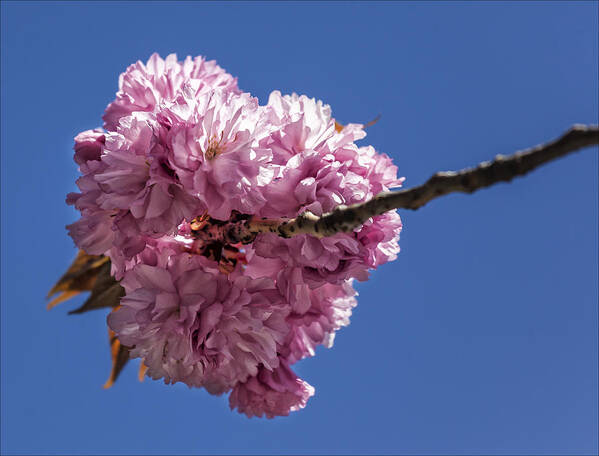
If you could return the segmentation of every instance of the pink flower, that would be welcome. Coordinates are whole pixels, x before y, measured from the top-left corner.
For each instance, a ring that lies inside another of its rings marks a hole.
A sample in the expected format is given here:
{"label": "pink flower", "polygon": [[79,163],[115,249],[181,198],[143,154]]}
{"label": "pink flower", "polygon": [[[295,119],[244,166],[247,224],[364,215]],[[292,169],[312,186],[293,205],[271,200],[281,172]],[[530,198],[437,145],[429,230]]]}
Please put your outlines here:
{"label": "pink flower", "polygon": [[86,168],[87,163],[91,161],[99,161],[101,154],[103,145],[105,141],[105,135],[99,128],[94,130],[88,130],[81,133],[75,137],[75,144],[74,148],[75,152],[74,156],[74,160],[77,164],[82,165],[81,172],[85,174],[87,173]]}
{"label": "pink flower", "polygon": [[207,61],[200,56],[193,59],[189,56],[182,62],[178,62],[176,54],[171,54],[163,60],[158,54],[154,53],[145,65],[139,61],[128,67],[126,72],[119,76],[119,89],[116,100],[108,106],[104,115],[105,128],[112,131],[116,129],[121,118],[128,116],[135,112],[153,112],[162,101],[172,101],[177,97],[182,86],[186,84],[193,90],[196,96],[217,88],[238,93],[237,80],[227,73],[213,61]]}
{"label": "pink flower", "polygon": [[352,310],[357,304],[355,297],[356,293],[351,284],[351,279],[339,285],[324,284],[320,287],[310,291],[308,306],[303,312],[293,312],[286,318],[290,329],[280,354],[288,363],[292,364],[303,358],[314,356],[316,346],[322,345],[330,349],[333,345],[336,331],[342,327],[348,325]]}
{"label": "pink flower", "polygon": [[98,199],[103,209],[115,209],[129,213],[134,217],[140,233],[152,236],[175,233],[178,225],[185,219],[191,219],[204,210],[204,206],[184,189],[168,165],[165,146],[160,142],[156,131],[160,128],[153,117],[144,113],[138,113],[121,119],[116,132],[107,135],[102,158],[102,162],[106,165],[105,169],[94,177],[104,189],[103,195]]}
{"label": "pink flower", "polygon": [[350,205],[364,201],[379,193],[401,185],[402,180],[395,178],[397,170],[386,156],[378,154],[371,148],[358,148],[353,142],[367,135],[359,124],[350,124],[337,133],[329,106],[303,96],[282,96],[277,92],[273,92],[269,100],[280,126],[261,142],[261,147],[272,150],[273,162],[277,164],[275,178],[264,192],[267,202],[260,214],[267,217],[287,216],[292,217],[307,209],[318,216],[340,205]]}
{"label": "pink flower", "polygon": [[314,388],[310,385],[296,376],[286,364],[282,364],[273,371],[262,368],[257,375],[249,378],[246,382],[238,383],[230,394],[229,401],[231,409],[237,408],[240,413],[244,413],[249,417],[255,416],[260,417],[265,415],[268,419],[277,416],[287,416],[290,411],[295,411],[304,408],[309,398],[314,395]]}
{"label": "pink flower", "polygon": [[259,107],[257,100],[246,94],[239,95],[221,90],[216,90],[192,99],[185,90],[182,96],[161,114],[162,123],[168,125],[169,131],[167,138],[169,164],[185,187],[203,203],[211,217],[227,221],[233,209],[248,214],[256,213],[265,201],[260,189],[271,182],[273,174],[270,151],[258,149],[258,141],[269,133],[265,121],[265,110]]}
{"label": "pink flower", "polygon": [[357,233],[356,237],[361,246],[361,259],[368,268],[375,268],[384,263],[395,260],[399,251],[398,239],[402,228],[402,223],[400,217],[396,212],[392,211],[373,218],[366,222]]}
{"label": "pink flower", "polygon": [[[250,256],[247,267],[250,272],[253,268],[253,262],[260,258],[260,267],[263,268],[266,259],[278,263],[276,271],[282,281],[283,279],[282,273],[297,277],[297,273],[293,272],[295,268],[300,268],[301,283],[306,284],[314,288],[326,283],[333,283],[337,284],[351,278],[366,280],[368,276],[366,270],[369,268],[362,263],[361,244],[351,235],[341,233],[325,238],[319,239],[309,235],[301,235],[286,239],[271,233],[267,233],[258,236],[252,245],[256,256]],[[296,280],[290,280],[293,284]]]}
{"label": "pink flower", "polygon": [[66,200],[82,213],[80,219],[67,227],[76,244],[91,254],[105,254],[111,258],[112,274],[126,290],[119,309],[109,315],[108,324],[134,357],[142,358],[151,378],[203,388],[216,395],[231,391],[230,406],[249,416],[279,416],[304,407],[315,390],[291,371],[291,364],[314,355],[317,345],[332,346],[336,331],[347,325],[356,301],[352,281],[368,279],[369,270],[394,259],[399,251],[398,238],[402,227],[400,217],[393,211],[370,219],[353,231],[320,239],[306,234],[286,239],[271,233],[259,234],[251,244],[227,245],[223,239],[203,237],[199,231],[207,224],[212,230],[228,222],[253,217],[279,218],[294,217],[307,210],[319,216],[340,206],[363,202],[402,183],[390,158],[369,147],[359,147],[354,143],[367,135],[361,124],[349,124],[338,131],[329,106],[305,96],[272,93],[266,106],[237,88],[236,80],[215,64],[200,57],[179,62],[173,54],[163,60],[155,53],[145,65],[138,61],[121,76],[116,100],[107,107],[104,117],[106,130],[85,131],[75,138],[75,158],[82,175],[77,182],[80,192],[69,194]]}
{"label": "pink flower", "polygon": [[281,127],[273,132],[268,145],[273,150],[273,162],[279,164],[284,164],[294,155],[304,150],[316,150],[335,133],[335,123],[331,116],[331,109],[329,105],[325,105],[320,101],[295,94],[282,96],[279,91],[274,91],[269,95],[268,106],[272,108],[271,121]]}
{"label": "pink flower", "polygon": [[114,211],[102,209],[98,203],[98,199],[102,194],[102,190],[95,179],[95,175],[105,169],[105,165],[101,161],[101,155],[105,140],[105,134],[99,130],[89,130],[81,133],[75,138],[75,150],[74,161],[79,164],[82,175],[76,182],[82,193],[70,193],[67,197],[67,203],[76,207],[82,214],[80,219],[67,227],[71,236],[78,246],[90,254],[100,255],[110,249],[114,240],[114,233],[112,229],[112,218]]}
{"label": "pink flower", "polygon": [[239,382],[257,374],[260,365],[272,370],[279,366],[278,349],[283,342],[288,330],[285,320],[288,310],[273,281],[267,278],[253,279],[243,275],[239,269],[228,275],[220,273],[216,263],[202,256],[189,254],[176,243],[166,241],[154,247],[147,246],[140,262],[125,274],[122,284],[128,294],[121,300],[121,309],[110,314],[108,322],[123,344],[132,347],[132,356],[141,357],[148,368],[148,375],[155,379],[163,378],[166,383],[181,381],[190,386],[204,387],[213,394],[222,394]]}

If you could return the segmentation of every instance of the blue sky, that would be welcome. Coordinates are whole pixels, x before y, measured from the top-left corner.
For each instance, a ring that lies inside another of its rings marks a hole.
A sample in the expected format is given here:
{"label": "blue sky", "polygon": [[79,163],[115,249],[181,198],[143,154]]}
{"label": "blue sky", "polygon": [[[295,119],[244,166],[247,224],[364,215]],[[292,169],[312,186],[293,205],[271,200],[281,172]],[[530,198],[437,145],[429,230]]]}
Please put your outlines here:
{"label": "blue sky", "polygon": [[118,76],[133,61],[147,59],[151,53],[208,56],[239,78],[239,86],[265,102],[271,90],[303,93],[325,100],[341,122],[366,122],[381,113],[382,117],[363,141],[392,156],[408,186],[418,185],[436,170],[458,169],[557,137],[573,123],[598,123],[598,2],[464,3],[202,3],[2,2],[2,132],[1,449],[4,454],[376,453],[381,454],[582,454],[598,452],[597,147],[549,164],[526,177],[469,195],[449,195],[415,212],[401,211],[404,224],[399,259],[375,271],[369,281],[358,285],[359,303],[349,326],[338,333],[334,347],[296,365],[298,373],[317,389],[306,409],[279,420],[250,419],[228,410],[227,399],[189,388],[136,379],[137,361],[130,363],[112,390],[101,389],[110,369],[104,311],[66,316],[81,300],[45,312],[45,294],[77,252],[64,227],[77,217],[63,199],[73,189],[78,167],[72,162],[72,138],[80,131],[101,125],[101,114],[116,92]]}

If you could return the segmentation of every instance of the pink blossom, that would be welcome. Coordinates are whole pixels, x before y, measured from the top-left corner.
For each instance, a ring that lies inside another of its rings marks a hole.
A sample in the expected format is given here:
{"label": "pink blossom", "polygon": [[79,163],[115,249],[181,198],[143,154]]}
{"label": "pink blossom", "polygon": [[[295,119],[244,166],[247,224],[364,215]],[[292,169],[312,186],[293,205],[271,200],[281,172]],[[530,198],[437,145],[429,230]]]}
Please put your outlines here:
{"label": "pink blossom", "polygon": [[354,142],[367,136],[360,124],[350,124],[338,132],[328,106],[304,96],[283,96],[274,91],[269,100],[280,126],[261,142],[262,147],[272,150],[273,162],[277,164],[275,178],[264,192],[267,202],[261,212],[262,216],[273,217],[284,215],[291,217],[307,209],[318,216],[340,205],[349,205],[361,202],[381,192],[400,185],[402,181],[395,178],[397,168],[392,165],[388,157],[377,154],[373,148],[358,148]]}
{"label": "pink blossom", "polygon": [[273,161],[278,164],[287,162],[292,156],[304,150],[316,150],[335,133],[335,123],[331,115],[331,107],[305,95],[299,96],[295,94],[282,96],[279,91],[274,91],[269,95],[268,106],[272,108],[271,121],[280,126],[271,136],[267,146],[273,150]]}
{"label": "pink blossom", "polygon": [[88,130],[81,133],[75,137],[75,144],[74,148],[75,152],[74,157],[74,161],[84,167],[80,170],[85,174],[87,172],[85,167],[88,161],[99,161],[105,139],[105,136],[101,129],[96,129],[94,130]]}
{"label": "pink blossom", "polygon": [[389,212],[373,218],[366,222],[356,234],[356,238],[361,245],[361,254],[362,260],[368,268],[375,268],[384,263],[395,260],[399,251],[398,238],[402,228],[402,223],[399,215],[395,212]]}
{"label": "pink blossom", "polygon": [[77,245],[88,253],[94,255],[101,255],[107,252],[111,247],[114,241],[114,233],[111,228],[112,223],[111,214],[107,211],[103,211],[96,213],[83,213],[80,219],[73,223],[67,226],[70,236],[73,238]]}
{"label": "pink blossom", "polygon": [[190,386],[203,387],[215,394],[226,392],[237,383],[257,374],[260,365],[272,370],[279,365],[278,348],[283,342],[288,331],[285,320],[288,310],[273,281],[267,278],[251,279],[238,270],[228,275],[220,273],[216,263],[201,256],[182,252],[176,242],[164,242],[154,247],[147,246],[142,261],[126,273],[121,283],[128,294],[121,300],[121,309],[110,314],[108,322],[123,344],[132,347],[132,356],[141,357],[148,368],[148,375],[155,379],[163,378],[166,383],[184,382]]}
{"label": "pink blossom", "polygon": [[130,212],[136,220],[141,233],[156,234],[174,233],[183,219],[191,219],[203,210],[202,204],[195,198],[188,194],[168,166],[165,147],[159,142],[155,131],[158,127],[151,116],[141,113],[121,119],[116,133],[107,134],[102,160],[106,165],[106,169],[95,177],[104,189],[104,194],[98,199],[103,209],[117,209]]}
{"label": "pink blossom", "polygon": [[193,59],[189,56],[182,62],[178,62],[176,54],[170,54],[163,60],[158,54],[154,53],[145,65],[139,61],[128,67],[126,72],[119,76],[119,89],[116,100],[108,106],[104,115],[105,126],[106,130],[115,130],[121,118],[128,116],[135,112],[153,112],[162,101],[171,101],[178,96],[181,88],[184,84],[189,86],[197,96],[217,88],[238,93],[237,80],[227,73],[213,61],[207,61],[200,56]]}
{"label": "pink blossom", "polygon": [[307,400],[314,395],[314,388],[310,385],[296,376],[286,364],[282,363],[279,367],[273,371],[261,368],[258,374],[236,385],[230,395],[229,400],[231,409],[237,408],[240,413],[244,413],[249,417],[255,416],[260,417],[265,415],[268,419],[277,416],[287,416],[290,411],[296,411],[305,407]]}
{"label": "pink blossom", "polygon": [[79,164],[82,175],[76,182],[81,192],[67,194],[67,203],[76,207],[81,213],[81,218],[67,227],[71,236],[78,246],[90,254],[100,255],[110,249],[114,240],[114,233],[112,229],[112,218],[114,211],[102,209],[98,203],[98,199],[102,194],[102,190],[95,179],[95,175],[105,169],[105,165],[101,161],[101,155],[105,140],[105,134],[99,130],[90,130],[80,133],[75,139],[75,150],[74,161]]}
{"label": "pink blossom", "polygon": [[82,175],[77,181],[79,193],[68,194],[67,201],[82,213],[80,219],[67,227],[76,244],[91,254],[105,254],[111,258],[112,274],[127,290],[119,309],[109,315],[108,324],[134,357],[142,357],[149,376],[170,383],[180,382],[218,394],[231,391],[230,406],[249,416],[279,416],[304,407],[315,390],[291,371],[291,364],[314,355],[317,345],[332,347],[336,331],[347,325],[356,301],[353,280],[367,280],[369,271],[397,257],[401,218],[393,211],[370,219],[353,231],[319,239],[305,234],[286,239],[271,233],[259,234],[250,245],[230,245],[196,236],[194,229],[208,223],[214,228],[235,217],[291,218],[307,210],[319,216],[340,206],[363,202],[402,183],[390,158],[371,147],[359,147],[354,143],[367,135],[361,124],[350,124],[338,130],[329,106],[310,97],[273,92],[265,106],[237,88],[237,81],[214,63],[200,57],[179,62],[173,54],[163,60],[155,53],[145,65],[139,61],[121,75],[116,100],[107,107],[104,117],[106,130],[85,131],[75,138],[75,159]]}
{"label": "pink blossom", "polygon": [[286,318],[290,329],[280,354],[290,365],[306,357],[314,356],[316,346],[322,345],[330,349],[333,345],[336,331],[342,327],[348,325],[352,310],[357,304],[355,297],[356,293],[352,286],[351,281],[350,280],[338,285],[325,284],[315,289],[310,291],[308,306],[303,312],[293,312]]}
{"label": "pink blossom", "polygon": [[170,127],[167,139],[169,163],[184,186],[204,204],[210,217],[227,221],[233,209],[246,214],[256,213],[265,201],[260,189],[272,181],[273,171],[269,165],[272,156],[270,151],[258,149],[258,142],[268,134],[264,108],[260,108],[256,99],[246,94],[239,95],[221,90],[215,90],[196,98],[190,98],[186,92],[172,105],[161,114],[162,122]]}

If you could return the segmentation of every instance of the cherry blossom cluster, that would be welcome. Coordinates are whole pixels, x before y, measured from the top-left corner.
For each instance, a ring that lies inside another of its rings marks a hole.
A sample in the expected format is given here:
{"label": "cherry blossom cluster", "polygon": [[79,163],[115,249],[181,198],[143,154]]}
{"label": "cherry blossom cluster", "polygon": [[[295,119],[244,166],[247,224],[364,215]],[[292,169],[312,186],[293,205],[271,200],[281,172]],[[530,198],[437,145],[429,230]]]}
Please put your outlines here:
{"label": "cherry blossom cluster", "polygon": [[249,416],[279,416],[303,408],[315,389],[295,375],[290,366],[299,360],[314,355],[317,345],[332,346],[336,330],[346,325],[356,303],[352,280],[367,280],[369,270],[397,257],[401,220],[394,211],[372,218],[357,230],[319,239],[307,234],[284,238],[272,233],[260,233],[251,244],[242,245],[202,239],[194,234],[203,227],[244,217],[275,218],[294,217],[307,210],[318,216],[337,207],[366,201],[378,193],[402,185],[389,158],[370,147],[358,147],[354,142],[366,136],[362,125],[352,124],[342,127],[333,120],[330,107],[309,97],[272,92],[266,105],[261,106],[257,99],[238,89],[237,80],[213,62],[200,57],[179,62],[174,54],[163,59],[154,53],[146,64],[137,61],[120,76],[118,93],[103,115],[104,128],[82,132],[75,139],[75,161],[80,166],[79,192],[69,194],[66,201],[82,213],[80,219],[67,227],[77,246],[89,253],[110,257],[113,275],[127,291],[118,309],[109,314],[108,323],[123,344],[131,348],[131,356],[142,358],[149,376],[170,383],[180,382],[218,394],[230,392],[230,406]]}

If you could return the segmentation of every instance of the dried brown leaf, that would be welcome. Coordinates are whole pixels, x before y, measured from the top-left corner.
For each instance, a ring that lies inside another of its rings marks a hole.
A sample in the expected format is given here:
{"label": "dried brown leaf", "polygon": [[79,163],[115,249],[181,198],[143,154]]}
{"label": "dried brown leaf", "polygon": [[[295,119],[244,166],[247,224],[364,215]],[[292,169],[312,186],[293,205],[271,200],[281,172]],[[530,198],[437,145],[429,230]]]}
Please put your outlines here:
{"label": "dried brown leaf", "polygon": [[129,348],[121,344],[116,335],[113,331],[109,329],[109,337],[111,349],[112,367],[110,375],[103,387],[106,389],[112,387],[122,370],[129,360]]}
{"label": "dried brown leaf", "polygon": [[79,291],[64,291],[47,304],[47,310],[49,310],[54,307],[60,303],[69,299],[79,294],[81,292]]}
{"label": "dried brown leaf", "polygon": [[58,294],[47,306],[48,310],[60,303],[84,291],[89,291],[93,289],[100,270],[105,264],[109,264],[109,258],[104,256],[96,255],[88,255],[81,249],[77,256],[69,268],[65,273],[52,288],[48,294],[48,298]]}
{"label": "dried brown leaf", "polygon": [[106,262],[100,266],[96,280],[89,297],[82,306],[69,312],[69,314],[76,314],[83,313],[88,311],[106,307],[115,307],[119,305],[121,297],[125,296],[125,290],[110,274],[110,262]]}
{"label": "dried brown leaf", "polygon": [[[110,275],[111,265],[109,257],[98,255],[88,255],[81,249],[69,268],[49,292],[48,298],[57,295],[50,302],[47,307],[49,309],[85,291],[91,291],[90,295],[81,307],[69,312],[69,314],[77,314],[105,307],[118,308],[120,302],[120,298],[124,296],[125,292],[118,282]],[[112,367],[110,376],[103,388],[111,388],[129,359],[129,348],[121,344],[114,332],[109,329],[109,337],[111,349]],[[145,373],[145,367],[142,363],[139,375],[142,380]]]}
{"label": "dried brown leaf", "polygon": [[[363,128],[367,128],[373,125],[379,121],[381,117],[380,113],[372,120],[364,124]],[[337,132],[341,132],[345,126],[335,121],[335,129]]]}
{"label": "dried brown leaf", "polygon": [[364,125],[364,128],[367,128],[375,124],[380,120],[381,116],[381,114],[378,114],[374,119],[368,122]]}
{"label": "dried brown leaf", "polygon": [[140,382],[143,382],[146,372],[148,368],[142,361],[140,365],[139,371],[138,374],[138,378]]}

